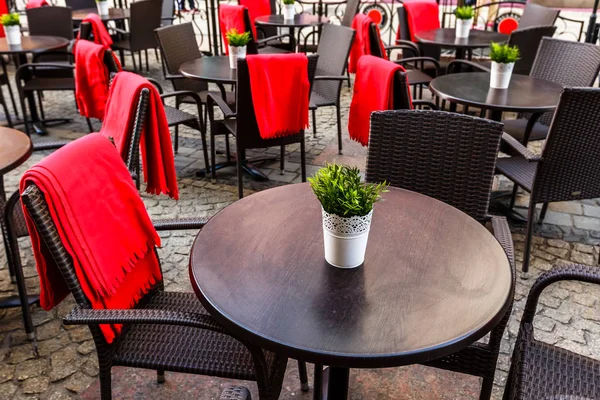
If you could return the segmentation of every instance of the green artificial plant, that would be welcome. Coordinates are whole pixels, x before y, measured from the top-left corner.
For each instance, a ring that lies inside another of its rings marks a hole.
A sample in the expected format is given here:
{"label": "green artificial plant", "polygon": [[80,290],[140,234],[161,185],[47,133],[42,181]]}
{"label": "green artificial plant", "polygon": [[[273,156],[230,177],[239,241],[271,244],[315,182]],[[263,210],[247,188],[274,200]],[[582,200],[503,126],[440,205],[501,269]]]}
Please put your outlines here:
{"label": "green artificial plant", "polygon": [[516,46],[512,46],[508,44],[491,43],[490,52],[490,56],[491,60],[498,63],[507,64],[516,62],[520,56],[519,48]]}
{"label": "green artificial plant", "polygon": [[0,19],[0,23],[4,26],[19,26],[20,24],[20,18],[18,13],[12,13],[8,14],[5,14],[1,15]]}
{"label": "green artificial plant", "polygon": [[454,13],[457,19],[465,20],[469,20],[473,18],[474,14],[473,9],[471,6],[460,6],[456,8]]}
{"label": "green artificial plant", "polygon": [[233,47],[242,47],[247,45],[251,38],[250,32],[239,33],[237,29],[233,28],[226,32],[226,37],[229,45]]}

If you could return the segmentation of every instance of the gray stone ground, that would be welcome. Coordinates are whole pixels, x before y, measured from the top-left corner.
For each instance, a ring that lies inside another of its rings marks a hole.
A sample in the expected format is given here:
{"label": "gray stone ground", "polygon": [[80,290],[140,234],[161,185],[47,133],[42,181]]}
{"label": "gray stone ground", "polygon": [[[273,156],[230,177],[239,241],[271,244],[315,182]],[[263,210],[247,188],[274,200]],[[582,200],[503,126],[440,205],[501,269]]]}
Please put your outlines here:
{"label": "gray stone ground", "polygon": [[[35,358],[30,344],[26,341],[19,309],[0,310],[0,399],[74,399],[96,381],[98,372],[94,346],[86,327],[65,327],[60,320],[73,307],[74,301],[70,298],[50,313],[33,306],[33,315],[39,347],[39,358]],[[600,288],[591,285],[569,282],[555,285],[542,297],[536,320],[536,336],[542,340],[596,358],[600,355],[600,313],[598,307]],[[599,252],[594,246],[600,237],[600,204],[598,200],[587,201],[554,204],[536,235],[534,247],[532,265],[533,278],[556,264],[572,262],[595,264]],[[199,133],[182,128],[180,150],[176,158],[181,194],[180,201],[141,194],[152,218],[210,216],[237,199],[235,169],[231,168],[219,171],[217,183],[194,177],[194,171],[203,166]],[[333,108],[318,111],[318,135],[316,139],[307,131],[307,158],[309,175],[328,159],[364,166],[366,151],[345,139],[345,156],[337,157],[336,127]],[[189,250],[196,232],[163,233],[163,246],[160,251],[167,290],[191,291],[187,265]],[[526,296],[533,280],[519,280],[516,289],[516,301],[511,319],[505,334],[497,372],[494,399],[500,399],[508,369],[510,357]],[[87,132],[85,121],[76,114],[72,95],[48,93],[44,102],[47,116],[73,116],[73,123],[52,129],[52,137],[75,138]],[[286,173],[280,176],[278,161],[260,167],[272,179],[268,182],[254,182],[245,176],[246,194],[277,185],[299,181],[299,148],[290,145],[286,154]],[[20,243],[28,289],[33,293],[38,292],[38,281],[29,241],[26,237]],[[8,192],[16,189],[19,178],[25,169],[41,159],[44,154],[34,154],[28,162],[5,177]],[[0,272],[0,296],[16,292],[4,267]],[[518,261],[522,260],[523,236],[519,227],[515,227],[514,237]],[[344,87],[342,113],[345,128],[351,92]],[[150,75],[161,79],[161,68],[154,61]],[[4,248],[0,247],[0,265],[6,266]],[[252,154],[278,154],[278,148]],[[519,204],[527,204],[525,196],[519,196]],[[219,140],[218,147],[222,151],[225,144]],[[167,397],[175,397],[178,393],[162,394]]]}

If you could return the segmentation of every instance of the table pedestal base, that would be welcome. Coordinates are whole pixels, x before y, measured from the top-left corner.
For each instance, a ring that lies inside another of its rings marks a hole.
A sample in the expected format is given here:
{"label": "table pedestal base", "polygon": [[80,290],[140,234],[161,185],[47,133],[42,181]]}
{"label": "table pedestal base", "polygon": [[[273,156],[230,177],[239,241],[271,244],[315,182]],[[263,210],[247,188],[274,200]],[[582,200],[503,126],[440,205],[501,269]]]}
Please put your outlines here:
{"label": "table pedestal base", "polygon": [[[268,181],[269,179],[265,174],[252,164],[255,163],[264,162],[276,160],[276,157],[269,157],[263,156],[261,157],[257,157],[244,160],[242,166],[243,170],[251,176],[254,180],[261,181]],[[229,160],[221,163],[219,163],[214,166],[215,171],[228,167],[237,165],[237,163],[235,155],[232,155]],[[196,177],[204,177],[210,174],[210,171],[207,172],[204,168],[196,172]]]}
{"label": "table pedestal base", "polygon": [[[326,367],[320,375],[318,370],[315,371],[315,383],[313,400],[347,400],[349,391],[349,368],[330,367]],[[321,377],[322,386],[319,388],[316,381],[319,379],[319,374]]]}

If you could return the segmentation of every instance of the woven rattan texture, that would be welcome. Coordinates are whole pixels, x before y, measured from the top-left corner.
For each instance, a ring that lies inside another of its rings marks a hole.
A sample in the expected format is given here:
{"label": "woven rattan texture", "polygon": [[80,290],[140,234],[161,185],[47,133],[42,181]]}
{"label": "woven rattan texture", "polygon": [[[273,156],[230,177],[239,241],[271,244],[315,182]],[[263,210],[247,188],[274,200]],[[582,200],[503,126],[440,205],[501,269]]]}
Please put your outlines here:
{"label": "woven rattan texture", "polygon": [[244,387],[230,387],[225,389],[218,400],[251,400],[251,395],[248,389]]}

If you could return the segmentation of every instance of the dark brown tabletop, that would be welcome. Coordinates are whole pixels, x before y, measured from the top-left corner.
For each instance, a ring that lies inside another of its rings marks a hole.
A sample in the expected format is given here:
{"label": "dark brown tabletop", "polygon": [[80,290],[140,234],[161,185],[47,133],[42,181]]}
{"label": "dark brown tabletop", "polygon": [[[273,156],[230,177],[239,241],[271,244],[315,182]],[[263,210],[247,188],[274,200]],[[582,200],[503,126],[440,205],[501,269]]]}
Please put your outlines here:
{"label": "dark brown tabletop", "polygon": [[130,18],[130,9],[114,8],[109,8],[109,15],[99,15],[97,8],[90,8],[88,9],[82,9],[73,11],[72,17],[74,21],[81,21],[86,18],[88,14],[97,14],[100,16],[101,20],[106,22],[111,21],[119,21],[126,20]]}
{"label": "dark brown tabletop", "polygon": [[0,127],[0,176],[1,176],[16,168],[28,159],[32,152],[32,144],[30,138],[24,133],[10,128]]}
{"label": "dark brown tabletop", "polygon": [[415,36],[416,40],[421,43],[438,45],[447,48],[462,48],[467,49],[482,48],[489,47],[491,42],[495,42],[500,43],[504,42],[508,39],[508,35],[502,34],[497,32],[472,29],[471,30],[468,38],[455,38],[455,29],[441,28],[439,29],[430,30],[418,32]]}
{"label": "dark brown tabletop", "polygon": [[0,54],[20,54],[33,53],[56,49],[67,46],[70,42],[66,39],[61,37],[49,36],[22,36],[22,41],[21,45],[8,45],[6,38],[0,38]]}
{"label": "dark brown tabletop", "polygon": [[180,66],[179,72],[187,78],[196,79],[211,82],[226,84],[235,84],[237,81],[237,69],[230,69],[228,56],[216,56],[212,57],[203,57],[182,63]]}
{"label": "dark brown tabletop", "polygon": [[348,368],[378,368],[405,365],[442,357],[462,349],[485,335],[504,315],[510,302],[511,270],[507,257],[498,242],[481,224],[449,205],[417,193],[392,188],[375,207],[364,266],[349,270],[338,269],[327,264],[324,259],[321,207],[308,184],[296,184],[263,191],[233,203],[212,218],[197,236],[191,251],[190,274],[193,287],[202,303],[215,318],[235,334],[260,346],[308,362]]}
{"label": "dark brown tabletop", "polygon": [[319,18],[319,17],[312,14],[304,13],[296,14],[293,20],[285,20],[283,15],[272,15],[260,16],[255,19],[255,23],[258,25],[274,26],[281,27],[300,27],[317,26],[321,25],[325,23],[329,23],[329,18],[323,16]]}
{"label": "dark brown tabletop", "polygon": [[459,73],[440,76],[431,81],[429,87],[433,94],[451,102],[493,110],[513,112],[531,112],[536,113],[552,111],[556,108],[563,87],[558,83],[525,75],[513,74],[508,89],[493,89],[489,87],[490,73]]}

